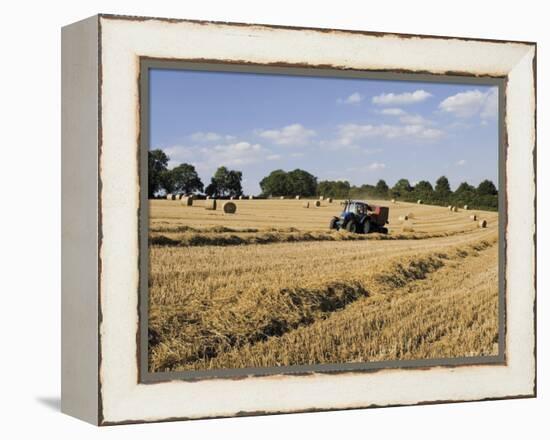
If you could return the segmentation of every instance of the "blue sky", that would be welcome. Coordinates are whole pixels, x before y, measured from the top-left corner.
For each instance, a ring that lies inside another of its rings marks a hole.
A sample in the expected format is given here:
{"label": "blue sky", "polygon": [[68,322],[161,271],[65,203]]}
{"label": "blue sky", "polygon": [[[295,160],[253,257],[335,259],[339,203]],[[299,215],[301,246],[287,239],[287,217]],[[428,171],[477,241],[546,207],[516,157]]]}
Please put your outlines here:
{"label": "blue sky", "polygon": [[462,180],[474,185],[485,179],[491,179],[498,187],[498,92],[496,87],[476,85],[293,76],[282,75],[153,69],[150,73],[150,149],[162,148],[171,159],[169,167],[185,162],[194,164],[206,186],[216,168],[223,165],[243,172],[243,187],[246,193],[256,194],[260,192],[259,181],[273,170],[302,168],[317,176],[319,180],[347,180],[353,185],[372,184],[383,178],[391,187],[399,178],[407,178],[413,183],[423,179],[433,182],[441,175],[447,175],[454,189]]}

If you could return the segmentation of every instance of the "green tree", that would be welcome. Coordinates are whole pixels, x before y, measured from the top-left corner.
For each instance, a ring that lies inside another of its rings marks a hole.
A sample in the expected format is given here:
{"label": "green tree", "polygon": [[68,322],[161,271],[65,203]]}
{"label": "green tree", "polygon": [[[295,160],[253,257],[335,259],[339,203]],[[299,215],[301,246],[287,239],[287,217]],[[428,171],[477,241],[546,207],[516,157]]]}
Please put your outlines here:
{"label": "green tree", "polygon": [[488,195],[496,195],[499,193],[498,192],[495,186],[492,181],[488,180],[483,180],[479,185],[476,190],[477,194],[481,196]]}
{"label": "green tree", "polygon": [[163,170],[159,175],[161,186],[161,187],[166,193],[170,193],[174,192],[175,188],[174,179],[171,170]]}
{"label": "green tree", "polygon": [[426,199],[426,201],[430,200],[433,196],[434,189],[429,181],[422,180],[416,184],[414,188],[414,192],[416,196],[417,197]]}
{"label": "green tree", "polygon": [[410,183],[408,179],[401,178],[403,179],[398,180],[392,189],[392,194],[396,197],[403,197],[405,196],[413,190],[412,185],[411,187]]}
{"label": "green tree", "polygon": [[389,188],[385,181],[381,179],[377,182],[375,189],[376,187],[376,193],[381,196],[387,196],[388,192],[389,192]]}
{"label": "green tree", "polygon": [[267,176],[263,178],[260,182],[260,186],[264,195],[279,196],[286,196],[293,195],[295,190],[295,186],[289,174],[283,170],[278,169],[273,171]]}
{"label": "green tree", "polygon": [[350,186],[349,182],[345,181],[320,181],[317,187],[317,194],[322,195],[327,197],[340,198],[349,198],[350,194]]}
{"label": "green tree", "polygon": [[160,149],[148,151],[148,198],[154,198],[155,194],[164,188],[163,184],[163,180],[166,180],[166,176],[163,176],[168,170],[167,166],[170,158]]}
{"label": "green tree", "polygon": [[448,179],[444,176],[441,176],[441,177],[437,179],[435,187],[435,196],[441,201],[446,201],[451,194],[452,193]]}
{"label": "green tree", "polygon": [[471,185],[470,185],[466,182],[462,182],[457,188],[455,191],[455,194],[473,193],[477,190]]}
{"label": "green tree", "polygon": [[282,195],[300,195],[305,197],[312,196],[316,194],[317,186],[317,178],[308,172],[300,169],[296,169],[286,174],[289,180],[291,193]]}
{"label": "green tree", "polygon": [[185,163],[184,162],[171,170],[172,179],[174,188],[175,191],[187,194],[199,191],[203,191],[204,186],[200,178],[193,165]]}
{"label": "green tree", "polygon": [[214,175],[211,179],[211,183],[205,189],[206,194],[216,197],[219,196],[238,196],[242,194],[242,187],[241,183],[242,179],[242,172],[233,170],[228,170],[225,166],[221,166],[216,171]]}

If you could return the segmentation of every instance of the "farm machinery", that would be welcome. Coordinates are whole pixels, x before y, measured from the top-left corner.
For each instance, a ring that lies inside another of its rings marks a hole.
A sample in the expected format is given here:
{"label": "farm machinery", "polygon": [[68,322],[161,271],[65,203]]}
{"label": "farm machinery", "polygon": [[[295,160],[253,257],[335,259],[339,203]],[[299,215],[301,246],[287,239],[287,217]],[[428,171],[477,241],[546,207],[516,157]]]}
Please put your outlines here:
{"label": "farm machinery", "polygon": [[352,233],[367,233],[371,232],[388,233],[388,229],[384,226],[388,223],[389,208],[381,206],[371,205],[364,201],[352,200],[341,202],[343,209],[339,217],[333,217],[330,221],[328,228],[338,230],[343,229]]}

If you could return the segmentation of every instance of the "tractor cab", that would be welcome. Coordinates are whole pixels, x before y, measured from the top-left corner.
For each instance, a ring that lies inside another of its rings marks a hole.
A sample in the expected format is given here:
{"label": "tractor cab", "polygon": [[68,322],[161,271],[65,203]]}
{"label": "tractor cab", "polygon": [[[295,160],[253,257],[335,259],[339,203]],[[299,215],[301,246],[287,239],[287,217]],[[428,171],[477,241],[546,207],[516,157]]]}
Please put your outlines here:
{"label": "tractor cab", "polygon": [[349,232],[358,233],[362,233],[377,232],[385,233],[389,232],[385,226],[388,222],[389,208],[375,205],[369,205],[366,201],[350,200],[342,202],[343,209],[339,217],[333,217],[330,222],[329,227],[336,230],[345,229]]}

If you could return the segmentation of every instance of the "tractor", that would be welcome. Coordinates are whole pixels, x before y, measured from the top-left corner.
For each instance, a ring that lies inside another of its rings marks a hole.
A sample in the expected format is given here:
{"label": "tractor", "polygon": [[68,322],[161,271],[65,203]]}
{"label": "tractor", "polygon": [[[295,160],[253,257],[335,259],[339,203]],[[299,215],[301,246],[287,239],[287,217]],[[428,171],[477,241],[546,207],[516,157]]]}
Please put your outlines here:
{"label": "tractor", "polygon": [[372,232],[377,232],[387,234],[388,230],[385,226],[388,222],[389,208],[381,206],[371,205],[364,201],[352,200],[348,200],[340,203],[343,205],[343,210],[339,217],[333,217],[330,221],[328,228],[338,230],[343,229],[352,233],[362,233],[366,234]]}

